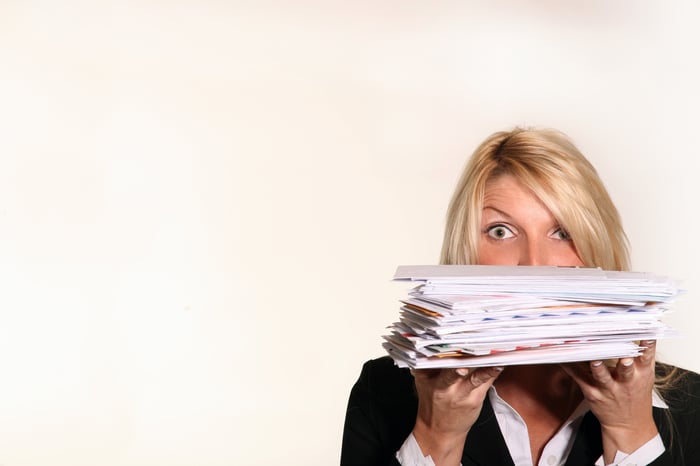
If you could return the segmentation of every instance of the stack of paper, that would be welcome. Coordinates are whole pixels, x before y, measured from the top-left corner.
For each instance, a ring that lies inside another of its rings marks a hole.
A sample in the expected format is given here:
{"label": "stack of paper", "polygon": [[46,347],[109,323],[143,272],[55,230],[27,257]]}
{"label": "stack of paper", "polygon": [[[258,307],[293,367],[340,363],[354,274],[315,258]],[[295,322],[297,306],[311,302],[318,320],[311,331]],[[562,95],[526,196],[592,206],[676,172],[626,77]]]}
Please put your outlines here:
{"label": "stack of paper", "polygon": [[659,319],[670,310],[669,304],[681,292],[674,282],[668,278],[646,273],[606,271],[590,268],[491,266],[400,266],[393,279],[419,283],[402,302],[400,321],[392,325],[383,345],[399,366],[417,368],[474,367],[501,365],[556,363],[638,356],[644,349],[640,342],[674,336],[675,332]]}

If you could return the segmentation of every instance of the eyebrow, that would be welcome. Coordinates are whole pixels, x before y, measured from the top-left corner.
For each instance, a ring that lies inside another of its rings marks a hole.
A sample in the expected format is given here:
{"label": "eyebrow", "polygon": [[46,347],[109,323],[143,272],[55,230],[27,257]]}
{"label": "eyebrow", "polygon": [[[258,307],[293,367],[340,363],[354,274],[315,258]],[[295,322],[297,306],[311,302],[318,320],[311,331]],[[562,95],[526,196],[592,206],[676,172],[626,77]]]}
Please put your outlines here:
{"label": "eyebrow", "polygon": [[509,220],[513,220],[513,219],[510,215],[503,211],[497,208],[490,206],[487,205],[483,206],[482,211],[489,210],[495,211],[498,215],[499,214]]}

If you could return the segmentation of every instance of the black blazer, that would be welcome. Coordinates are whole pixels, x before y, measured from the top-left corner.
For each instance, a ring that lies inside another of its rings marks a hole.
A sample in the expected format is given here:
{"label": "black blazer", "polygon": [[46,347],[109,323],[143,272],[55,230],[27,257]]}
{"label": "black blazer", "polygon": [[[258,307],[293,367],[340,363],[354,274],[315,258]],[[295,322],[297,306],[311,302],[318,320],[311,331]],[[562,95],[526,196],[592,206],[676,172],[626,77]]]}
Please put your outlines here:
{"label": "black blazer", "polygon": [[[417,399],[412,376],[408,370],[398,368],[388,356],[366,362],[358,380],[352,389],[346,415],[341,455],[341,466],[373,466],[400,465],[394,456],[414,427],[417,410]],[[679,465],[700,466],[700,375],[684,370],[684,376],[674,390],[663,395],[670,409],[654,408],[654,418],[667,450],[651,464],[655,466]],[[465,444],[461,466],[481,466],[514,465],[487,396],[479,417],[470,431]],[[592,466],[602,453],[600,425],[594,415],[589,412],[585,416],[580,426],[566,464],[568,466]],[[668,370],[669,366],[658,364],[657,372]]]}

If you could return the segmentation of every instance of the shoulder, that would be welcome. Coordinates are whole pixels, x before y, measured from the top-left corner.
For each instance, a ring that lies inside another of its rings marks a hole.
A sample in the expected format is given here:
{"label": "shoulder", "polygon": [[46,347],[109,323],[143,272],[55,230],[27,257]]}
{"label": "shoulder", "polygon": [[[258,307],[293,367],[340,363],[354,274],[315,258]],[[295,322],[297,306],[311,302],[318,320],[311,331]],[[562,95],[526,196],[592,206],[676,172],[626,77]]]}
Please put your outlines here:
{"label": "shoulder", "polygon": [[661,395],[672,411],[700,413],[700,374],[689,370],[667,364],[658,363],[656,368],[657,382]]}
{"label": "shoulder", "polygon": [[346,414],[343,448],[341,464],[389,464],[391,460],[413,428],[417,410],[417,399],[412,376],[409,370],[398,368],[388,356],[368,361],[364,364],[359,378],[352,388]]}
{"label": "shoulder", "polygon": [[700,420],[700,375],[692,371],[666,364],[657,363],[656,373],[657,389],[668,406],[669,410],[654,408],[654,413],[660,433],[672,458],[680,462],[672,464],[700,464]]}
{"label": "shoulder", "polygon": [[366,390],[372,393],[374,397],[388,401],[404,401],[415,398],[415,394],[413,378],[408,369],[404,368],[399,368],[390,357],[386,356],[370,360],[364,363],[357,385],[361,385]]}

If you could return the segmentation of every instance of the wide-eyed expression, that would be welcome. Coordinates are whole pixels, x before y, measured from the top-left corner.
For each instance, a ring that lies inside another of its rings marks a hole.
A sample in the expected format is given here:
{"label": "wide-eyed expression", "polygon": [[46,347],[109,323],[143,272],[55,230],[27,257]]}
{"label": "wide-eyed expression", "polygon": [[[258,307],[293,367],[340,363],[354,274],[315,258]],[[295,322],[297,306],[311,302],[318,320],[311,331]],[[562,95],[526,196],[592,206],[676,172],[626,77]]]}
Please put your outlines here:
{"label": "wide-eyed expression", "polygon": [[511,175],[503,175],[487,183],[485,188],[478,253],[478,263],[484,265],[539,265],[562,266],[582,266],[583,264],[577,253],[573,242],[546,206],[526,187]]}

